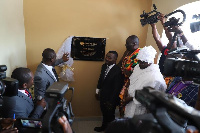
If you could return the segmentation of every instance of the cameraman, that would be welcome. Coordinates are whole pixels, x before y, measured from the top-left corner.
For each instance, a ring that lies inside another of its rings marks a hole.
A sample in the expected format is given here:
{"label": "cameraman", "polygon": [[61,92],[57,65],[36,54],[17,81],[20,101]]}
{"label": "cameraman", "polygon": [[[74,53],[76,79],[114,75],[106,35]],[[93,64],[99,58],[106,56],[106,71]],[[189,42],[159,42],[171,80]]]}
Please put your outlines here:
{"label": "cameraman", "polygon": [[[3,99],[3,105],[2,107],[3,111],[2,113],[3,117],[8,118],[13,118],[14,115],[16,119],[17,118],[32,118],[39,119],[42,114],[46,105],[46,103],[44,99],[41,100],[36,103],[36,105],[34,105],[33,99],[31,94],[28,89],[33,85],[33,74],[30,69],[19,67],[21,68],[16,68],[12,73],[11,77],[18,80],[19,82],[18,96],[14,96],[8,97],[10,96],[4,96]],[[9,89],[8,87],[7,89]]]}
{"label": "cameraman", "polygon": [[162,42],[159,34],[156,27],[155,23],[151,24],[152,30],[152,34],[155,41],[158,47],[162,54],[159,60],[159,67],[162,74],[164,70],[164,63],[165,59],[169,57],[167,54],[167,53],[169,50],[177,48],[180,42],[180,41],[179,39],[179,43],[174,42],[171,46],[172,37],[172,33],[170,32],[175,32],[180,38],[185,46],[189,48],[191,50],[192,50],[195,48],[191,45],[190,45],[182,30],[177,26],[173,27],[170,29],[166,27],[164,26],[166,25],[164,25],[166,21],[164,15],[165,14],[160,14],[158,17],[158,18],[163,26],[163,27],[165,31],[165,33],[169,41],[166,47]]}
{"label": "cameraman", "polygon": [[[166,20],[165,19],[164,14],[160,14],[158,18],[161,22],[165,31],[165,33],[169,41],[166,47],[165,45],[164,47],[163,43],[162,43],[155,24],[151,24],[153,37],[159,49],[162,53],[162,54],[159,61],[159,66],[162,73],[164,72],[164,63],[167,57],[168,58],[174,58],[175,56],[175,55],[171,54],[168,54],[168,50],[172,50],[179,47],[183,47],[185,45],[190,50],[194,50],[194,48],[188,41],[183,32],[179,26],[170,26],[170,28],[165,27]],[[195,105],[197,95],[198,91],[198,85],[193,84],[193,82],[187,79],[184,79],[184,80],[180,77],[165,77],[165,80],[167,84],[168,88],[166,91],[168,93],[172,94],[186,102],[188,105],[194,107]],[[192,58],[187,55],[189,57],[183,56],[180,54],[176,54],[176,56],[177,57],[184,59],[197,60],[195,57],[192,57]],[[172,44],[171,45],[172,39],[172,31],[176,36],[177,34],[177,43],[176,41]],[[186,94],[187,93],[183,93],[187,91],[190,91],[190,93]],[[178,94],[179,91],[179,96]]]}

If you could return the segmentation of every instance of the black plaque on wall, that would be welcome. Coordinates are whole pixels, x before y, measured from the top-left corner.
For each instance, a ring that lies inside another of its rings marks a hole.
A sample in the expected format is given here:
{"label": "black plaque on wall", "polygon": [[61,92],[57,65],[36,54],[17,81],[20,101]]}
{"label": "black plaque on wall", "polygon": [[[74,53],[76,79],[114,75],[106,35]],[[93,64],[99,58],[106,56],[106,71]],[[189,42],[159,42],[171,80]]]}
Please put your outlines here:
{"label": "black plaque on wall", "polygon": [[84,37],[74,37],[72,38],[71,51],[71,57],[75,60],[80,60],[97,61],[103,61],[105,56],[105,50],[106,42],[106,38],[100,38]]}

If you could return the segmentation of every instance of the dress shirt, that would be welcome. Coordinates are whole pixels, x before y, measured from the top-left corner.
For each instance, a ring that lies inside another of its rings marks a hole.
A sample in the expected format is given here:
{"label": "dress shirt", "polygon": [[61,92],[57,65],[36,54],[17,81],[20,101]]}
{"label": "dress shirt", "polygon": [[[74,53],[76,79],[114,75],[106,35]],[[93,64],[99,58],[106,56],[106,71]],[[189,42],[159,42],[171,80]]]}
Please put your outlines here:
{"label": "dress shirt", "polygon": [[50,72],[53,76],[56,81],[57,81],[56,77],[53,71],[52,72],[53,66],[49,66],[43,63],[42,63]]}
{"label": "dress shirt", "polygon": [[17,90],[19,91],[27,96],[27,93],[26,95],[25,90]]}

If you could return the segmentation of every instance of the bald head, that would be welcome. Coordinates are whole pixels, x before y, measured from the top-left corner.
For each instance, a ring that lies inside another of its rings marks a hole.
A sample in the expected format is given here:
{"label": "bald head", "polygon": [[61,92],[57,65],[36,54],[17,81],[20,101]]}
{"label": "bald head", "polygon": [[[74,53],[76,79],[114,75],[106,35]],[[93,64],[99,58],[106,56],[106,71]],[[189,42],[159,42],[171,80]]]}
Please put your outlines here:
{"label": "bald head", "polygon": [[127,44],[134,43],[137,45],[139,45],[139,39],[136,35],[133,35],[129,36],[126,40],[126,42]]}
{"label": "bald head", "polygon": [[126,40],[126,47],[128,51],[134,52],[139,46],[139,39],[136,35],[133,35],[129,36]]}

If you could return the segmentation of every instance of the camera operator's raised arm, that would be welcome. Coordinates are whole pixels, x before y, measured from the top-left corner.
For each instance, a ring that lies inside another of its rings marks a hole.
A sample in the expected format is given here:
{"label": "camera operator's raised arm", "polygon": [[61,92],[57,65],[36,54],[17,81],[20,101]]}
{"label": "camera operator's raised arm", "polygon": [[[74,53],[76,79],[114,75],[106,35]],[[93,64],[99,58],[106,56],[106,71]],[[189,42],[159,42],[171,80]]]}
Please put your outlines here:
{"label": "camera operator's raised arm", "polygon": [[172,34],[168,31],[167,27],[164,26],[165,22],[166,22],[166,18],[164,14],[161,13],[158,17],[158,18],[163,26],[163,27],[165,31],[165,33],[169,41],[171,41],[172,37]]}
{"label": "camera operator's raised arm", "polygon": [[160,51],[162,51],[164,47],[161,41],[160,35],[158,33],[155,23],[153,24],[151,24],[152,29],[152,33],[154,40],[155,40],[158,47]]}
{"label": "camera operator's raised arm", "polygon": [[178,35],[179,37],[180,35],[181,40],[182,40],[184,45],[190,49],[188,50],[194,50],[193,44],[192,46],[188,41],[188,40],[184,34],[183,30],[178,26],[175,26],[171,28],[170,31],[173,32],[177,33]]}

